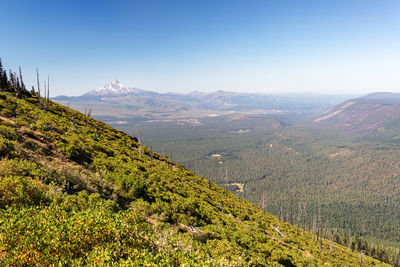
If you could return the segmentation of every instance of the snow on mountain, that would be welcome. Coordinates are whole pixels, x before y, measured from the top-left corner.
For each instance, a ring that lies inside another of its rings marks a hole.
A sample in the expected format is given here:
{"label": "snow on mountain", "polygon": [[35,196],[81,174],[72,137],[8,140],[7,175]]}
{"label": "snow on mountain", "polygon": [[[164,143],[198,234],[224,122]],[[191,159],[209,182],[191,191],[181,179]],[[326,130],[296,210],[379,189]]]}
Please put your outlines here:
{"label": "snow on mountain", "polygon": [[117,95],[125,95],[135,93],[145,92],[144,91],[136,88],[132,88],[124,85],[119,82],[118,80],[115,80],[110,83],[109,83],[98,89],[89,92],[84,95],[89,96],[96,96]]}

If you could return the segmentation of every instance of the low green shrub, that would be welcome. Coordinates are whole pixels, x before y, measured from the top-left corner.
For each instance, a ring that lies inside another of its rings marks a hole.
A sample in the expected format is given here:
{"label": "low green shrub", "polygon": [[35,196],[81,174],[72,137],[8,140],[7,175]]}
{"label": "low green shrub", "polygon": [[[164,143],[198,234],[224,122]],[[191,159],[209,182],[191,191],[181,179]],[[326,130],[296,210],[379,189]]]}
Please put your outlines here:
{"label": "low green shrub", "polygon": [[4,208],[8,206],[18,206],[16,207],[27,205],[38,205],[43,204],[48,202],[49,200],[46,195],[46,186],[35,180],[33,180],[27,177],[13,176],[0,176],[0,208]]}

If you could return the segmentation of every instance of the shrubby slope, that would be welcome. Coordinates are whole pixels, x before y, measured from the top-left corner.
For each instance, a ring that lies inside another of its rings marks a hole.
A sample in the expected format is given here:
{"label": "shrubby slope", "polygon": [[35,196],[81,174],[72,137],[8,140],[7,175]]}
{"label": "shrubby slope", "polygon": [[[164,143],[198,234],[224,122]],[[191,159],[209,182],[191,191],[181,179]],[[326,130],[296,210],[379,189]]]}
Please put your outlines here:
{"label": "shrubby slope", "polygon": [[[140,265],[192,265],[245,266],[249,265],[288,266],[359,266],[361,254],[321,238],[315,237],[311,234],[281,221],[269,214],[264,214],[260,208],[139,144],[137,139],[76,111],[50,101],[40,100],[36,94],[27,93],[17,98],[13,92],[0,92],[0,265],[48,265],[56,263],[71,265],[99,264]],[[364,255],[363,266],[383,264]]]}

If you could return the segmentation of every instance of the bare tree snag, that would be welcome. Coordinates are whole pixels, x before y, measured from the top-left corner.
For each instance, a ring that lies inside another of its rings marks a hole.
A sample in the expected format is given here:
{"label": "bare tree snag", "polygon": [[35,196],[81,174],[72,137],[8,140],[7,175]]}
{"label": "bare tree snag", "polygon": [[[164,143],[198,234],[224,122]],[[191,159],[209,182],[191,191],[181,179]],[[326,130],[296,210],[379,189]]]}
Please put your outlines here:
{"label": "bare tree snag", "polygon": [[266,194],[265,190],[262,194],[261,201],[261,208],[265,214],[266,210]]}
{"label": "bare tree snag", "polygon": [[362,266],[364,253],[365,252],[361,251],[360,256],[360,261],[359,266],[361,267]]}
{"label": "bare tree snag", "polygon": [[303,211],[304,215],[303,220],[303,235],[305,235],[306,224],[307,216],[307,210],[306,205],[304,202],[304,207]]}
{"label": "bare tree snag", "polygon": [[49,108],[49,77],[48,75],[47,89],[47,97],[46,104],[48,110]]}
{"label": "bare tree snag", "polygon": [[320,238],[320,242],[319,246],[320,254],[322,254],[323,250],[322,242],[322,238]]}
{"label": "bare tree snag", "polygon": [[86,130],[89,124],[91,116],[92,109],[90,108],[87,115],[86,119],[86,123],[85,124],[84,130]]}
{"label": "bare tree snag", "polygon": [[299,202],[298,215],[296,224],[297,226],[297,234],[299,234],[300,222],[301,222],[302,210],[301,204]]}
{"label": "bare tree snag", "polygon": [[351,249],[351,240],[350,231],[349,229],[347,239],[347,244],[348,250],[350,253]]}
{"label": "bare tree snag", "polygon": [[279,228],[279,226],[275,227],[272,225],[270,225],[274,230],[278,232],[281,236],[286,238],[286,235],[281,232]]}
{"label": "bare tree snag", "polygon": [[36,67],[37,77],[37,82],[38,98],[38,105],[39,109],[42,109],[41,102],[40,89],[39,74],[38,70]]}
{"label": "bare tree snag", "polygon": [[316,217],[314,213],[313,218],[313,224],[312,228],[313,234],[313,241],[315,241],[316,229]]}
{"label": "bare tree snag", "polygon": [[143,139],[141,131],[139,134],[139,146],[140,144],[139,151],[140,157],[144,156],[143,155],[143,149],[142,147]]}
{"label": "bare tree snag", "polygon": [[46,90],[47,92],[46,87],[47,89],[46,85],[46,81],[44,81],[44,94],[43,107],[44,109],[42,110],[46,111],[47,109],[47,99]]}
{"label": "bare tree snag", "polygon": [[153,152],[152,143],[150,139],[150,153],[151,163],[153,160]]}

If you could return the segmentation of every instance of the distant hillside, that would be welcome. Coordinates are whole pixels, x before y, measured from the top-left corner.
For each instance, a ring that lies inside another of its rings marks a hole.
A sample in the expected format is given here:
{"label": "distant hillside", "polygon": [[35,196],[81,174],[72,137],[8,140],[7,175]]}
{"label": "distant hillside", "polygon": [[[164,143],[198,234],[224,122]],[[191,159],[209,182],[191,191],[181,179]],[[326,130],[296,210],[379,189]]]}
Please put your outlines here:
{"label": "distant hillside", "polygon": [[336,106],[314,120],[314,125],[320,125],[323,127],[331,127],[341,129],[347,132],[359,134],[378,133],[384,133],[388,131],[396,130],[396,134],[400,134],[400,94],[394,93],[374,93],[363,97],[352,99]]}
{"label": "distant hillside", "polygon": [[15,87],[10,83],[0,94],[0,264],[8,266],[43,266],[57,264],[76,266],[88,265],[163,266],[181,265],[194,266],[358,266],[361,258],[364,266],[385,265],[376,260],[359,254],[323,238],[328,236],[322,225],[318,224],[318,234],[313,235],[289,224],[281,221],[252,204],[147,148],[141,145],[135,137],[130,136],[88,116]]}
{"label": "distant hillside", "polygon": [[81,111],[91,108],[95,116],[111,116],[117,118],[126,118],[130,119],[135,118],[145,120],[164,120],[195,119],[207,117],[223,116],[237,113],[246,114],[281,114],[290,112],[299,113],[309,113],[317,110],[319,111],[330,107],[347,99],[345,96],[328,96],[309,94],[297,94],[275,95],[239,93],[224,91],[218,91],[210,93],[195,92],[186,94],[178,93],[160,93],[133,88],[123,85],[116,80],[97,89],[76,97],[59,96],[54,98],[55,101]]}

